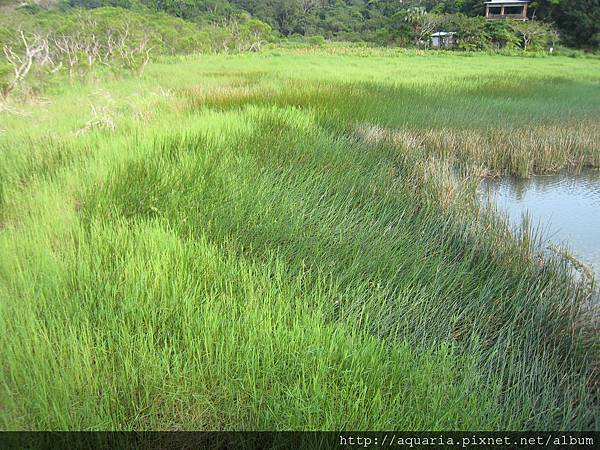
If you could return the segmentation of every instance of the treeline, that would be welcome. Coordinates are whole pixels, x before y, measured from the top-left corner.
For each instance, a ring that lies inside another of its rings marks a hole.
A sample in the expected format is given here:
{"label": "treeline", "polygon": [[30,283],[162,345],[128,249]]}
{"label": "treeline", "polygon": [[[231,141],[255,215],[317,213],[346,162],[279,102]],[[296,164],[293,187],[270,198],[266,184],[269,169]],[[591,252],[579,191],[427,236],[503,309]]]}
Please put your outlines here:
{"label": "treeline", "polygon": [[[149,61],[155,56],[205,52],[229,52],[260,51],[266,43],[281,39],[302,41],[311,45],[320,45],[327,39],[354,41],[369,41],[381,45],[430,47],[433,32],[444,30],[455,33],[457,48],[468,51],[495,49],[543,50],[556,46],[563,37],[551,24],[540,20],[521,21],[488,21],[480,14],[483,2],[472,0],[423,1],[357,0],[171,0],[41,0],[16,6],[12,1],[0,0],[0,98],[6,98],[29,80],[47,80],[54,76],[78,77],[97,67],[112,71],[128,71],[141,74]],[[550,10],[539,7],[540,14],[550,14]]]}
{"label": "treeline", "polygon": [[[161,11],[180,18],[198,23],[211,23],[228,19],[233,15],[245,12],[266,23],[283,36],[301,35],[306,36],[321,35],[328,39],[335,39],[355,41],[371,41],[383,44],[393,44],[396,40],[411,42],[410,30],[398,25],[399,16],[408,9],[421,8],[434,15],[458,14],[468,17],[483,16],[485,9],[485,0],[58,0],[62,6],[93,8],[104,6],[115,6],[130,9],[147,8],[156,11]],[[529,9],[530,17],[554,25],[558,30],[564,43],[569,46],[591,49],[600,46],[600,0],[532,0]],[[398,33],[404,34],[402,38],[398,39]]]}

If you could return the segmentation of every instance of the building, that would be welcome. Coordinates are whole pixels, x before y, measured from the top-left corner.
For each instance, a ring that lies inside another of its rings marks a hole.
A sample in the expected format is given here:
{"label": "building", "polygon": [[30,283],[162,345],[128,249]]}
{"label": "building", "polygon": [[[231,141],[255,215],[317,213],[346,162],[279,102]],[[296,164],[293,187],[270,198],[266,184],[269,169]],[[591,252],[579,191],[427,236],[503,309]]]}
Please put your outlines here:
{"label": "building", "polygon": [[452,32],[441,31],[431,34],[432,46],[436,48],[450,47],[454,47],[457,41],[456,38],[456,33]]}
{"label": "building", "polygon": [[506,19],[521,20],[527,20],[527,13],[529,0],[490,0],[486,2],[486,18],[490,20]]}

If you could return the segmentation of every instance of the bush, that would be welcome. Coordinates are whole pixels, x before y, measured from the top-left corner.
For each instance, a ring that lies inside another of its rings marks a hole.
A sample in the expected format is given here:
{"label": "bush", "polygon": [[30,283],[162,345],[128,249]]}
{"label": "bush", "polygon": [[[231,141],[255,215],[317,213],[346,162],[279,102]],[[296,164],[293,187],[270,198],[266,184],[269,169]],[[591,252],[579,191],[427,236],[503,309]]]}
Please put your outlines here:
{"label": "bush", "polygon": [[96,66],[102,66],[114,71],[124,70],[141,74],[151,58],[158,55],[190,53],[206,47],[207,35],[202,33],[196,25],[168,15],[132,11],[119,8],[106,7],[90,10],[70,10],[66,12],[43,12],[31,14],[15,11],[0,19],[0,68],[0,93],[4,98],[19,87],[34,79],[44,80],[51,74],[65,73],[70,77],[83,75]]}
{"label": "bush", "polygon": [[463,50],[470,51],[477,51],[484,50],[490,47],[491,38],[486,31],[487,20],[483,17],[468,17],[462,14],[454,14],[448,20],[447,25],[448,31],[453,31],[457,33],[458,43],[458,47]]}
{"label": "bush", "polygon": [[485,35],[489,38],[491,46],[496,49],[501,49],[510,50],[518,48],[520,42],[519,38],[512,27],[509,21],[488,21],[485,26]]}
{"label": "bush", "polygon": [[526,51],[538,51],[546,49],[548,47],[551,38],[555,39],[553,35],[553,30],[551,26],[542,22],[533,20],[529,21],[512,21],[511,26],[518,36],[519,35],[521,48]]}
{"label": "bush", "polygon": [[257,19],[242,18],[241,21],[235,20],[231,20],[224,25],[213,25],[208,29],[209,45],[212,52],[231,52],[260,51],[266,43],[273,42],[277,39],[269,25]]}
{"label": "bush", "polygon": [[313,46],[318,46],[320,47],[324,45],[325,43],[325,39],[324,37],[319,35],[314,35],[316,36],[310,36],[308,39],[308,43]]}

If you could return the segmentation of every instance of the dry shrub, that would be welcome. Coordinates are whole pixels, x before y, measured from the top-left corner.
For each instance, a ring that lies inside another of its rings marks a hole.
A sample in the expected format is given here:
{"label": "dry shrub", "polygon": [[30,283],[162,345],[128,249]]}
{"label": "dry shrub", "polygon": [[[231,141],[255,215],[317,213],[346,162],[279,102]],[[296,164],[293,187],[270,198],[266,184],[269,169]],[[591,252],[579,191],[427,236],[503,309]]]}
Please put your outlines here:
{"label": "dry shrub", "polygon": [[91,106],[92,114],[92,118],[86,122],[85,126],[76,131],[76,136],[80,136],[95,130],[105,130],[114,131],[116,128],[116,124],[114,118],[114,112],[106,107],[99,107]]}

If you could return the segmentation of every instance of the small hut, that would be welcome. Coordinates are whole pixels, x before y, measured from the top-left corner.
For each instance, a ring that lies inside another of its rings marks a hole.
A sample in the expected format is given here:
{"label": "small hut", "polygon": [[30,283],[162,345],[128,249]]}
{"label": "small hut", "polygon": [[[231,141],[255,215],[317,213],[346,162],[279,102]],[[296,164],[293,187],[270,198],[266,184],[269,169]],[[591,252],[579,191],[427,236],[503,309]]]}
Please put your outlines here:
{"label": "small hut", "polygon": [[454,47],[457,41],[456,38],[456,32],[451,32],[442,31],[431,34],[432,46],[436,48],[450,47]]}
{"label": "small hut", "polygon": [[486,18],[490,20],[508,19],[519,20],[527,20],[527,12],[529,0],[490,0],[486,2]]}

